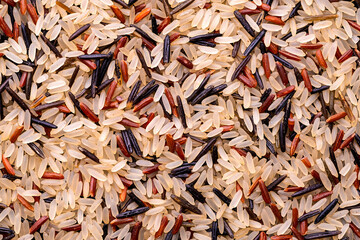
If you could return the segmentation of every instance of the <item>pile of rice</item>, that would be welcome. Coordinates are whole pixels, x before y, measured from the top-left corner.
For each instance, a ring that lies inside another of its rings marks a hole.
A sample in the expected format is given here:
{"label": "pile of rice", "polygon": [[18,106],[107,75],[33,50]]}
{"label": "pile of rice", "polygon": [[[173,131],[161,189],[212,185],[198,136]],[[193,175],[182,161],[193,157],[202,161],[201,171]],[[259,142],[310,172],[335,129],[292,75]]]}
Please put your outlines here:
{"label": "pile of rice", "polygon": [[0,151],[2,155],[0,166],[0,239],[166,239],[300,239],[356,239],[360,237],[359,154],[360,133],[359,120],[360,73],[359,60],[360,12],[358,2],[331,0],[270,0],[266,2],[241,0],[133,0],[129,2],[120,0],[2,0],[0,7],[0,73],[2,77],[0,107]]}

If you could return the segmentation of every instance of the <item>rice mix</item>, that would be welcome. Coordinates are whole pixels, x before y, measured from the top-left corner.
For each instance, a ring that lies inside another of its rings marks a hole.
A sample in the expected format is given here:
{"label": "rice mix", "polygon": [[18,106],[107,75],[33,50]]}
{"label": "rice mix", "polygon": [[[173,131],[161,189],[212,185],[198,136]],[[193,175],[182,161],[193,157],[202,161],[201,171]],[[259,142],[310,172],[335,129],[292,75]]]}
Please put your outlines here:
{"label": "rice mix", "polygon": [[332,0],[256,0],[252,1],[242,0],[66,0],[2,0],[0,7],[0,94],[0,150],[2,157],[0,168],[0,239],[127,239],[192,239],[205,240],[224,239],[275,240],[298,239],[360,239],[360,198],[359,194],[360,138],[359,116],[360,76],[360,2]]}

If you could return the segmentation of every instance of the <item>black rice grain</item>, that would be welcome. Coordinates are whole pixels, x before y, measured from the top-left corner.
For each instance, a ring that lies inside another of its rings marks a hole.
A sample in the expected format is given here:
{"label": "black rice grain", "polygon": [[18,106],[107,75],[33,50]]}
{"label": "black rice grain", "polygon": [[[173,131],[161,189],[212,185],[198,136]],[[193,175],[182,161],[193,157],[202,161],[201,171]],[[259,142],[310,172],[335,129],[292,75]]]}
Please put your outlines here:
{"label": "black rice grain", "polygon": [[139,207],[145,207],[145,205],[133,192],[129,192],[128,195]]}
{"label": "black rice grain", "polygon": [[224,90],[227,86],[227,84],[221,84],[217,86],[212,89],[208,96],[217,94]]}
{"label": "black rice grain", "polygon": [[29,108],[23,100],[8,86],[5,87],[5,88],[8,93],[9,93],[12,98],[24,111],[28,110],[30,113],[30,109]]}
{"label": "black rice grain", "polygon": [[181,197],[179,197],[173,194],[171,194],[171,198],[182,207],[188,210],[197,214],[201,214],[201,211],[194,205],[193,205],[183,198]]}
{"label": "black rice grain", "polygon": [[14,230],[13,230],[9,228],[4,227],[0,227],[0,234],[9,234],[14,233]]}
{"label": "black rice grain", "polygon": [[29,30],[27,26],[23,23],[21,23],[21,28],[22,36],[23,38],[27,49],[29,49],[30,46],[32,41],[31,40],[30,36],[29,35]]}
{"label": "black rice grain", "polygon": [[[313,24],[309,24],[301,28],[297,29],[296,33],[299,34],[297,33],[303,32],[308,30],[309,26],[310,26]],[[291,37],[292,35],[292,34],[290,31],[289,33],[282,37],[281,40],[285,41]]]}
{"label": "black rice grain", "polygon": [[159,101],[159,102],[161,106],[165,117],[172,121],[172,116],[169,112],[168,113],[166,109],[163,101],[161,97]]}
{"label": "black rice grain", "polygon": [[84,155],[97,163],[101,163],[100,162],[99,158],[92,153],[86,149],[82,147],[79,146],[78,149],[80,152],[84,154]]}
{"label": "black rice grain", "polygon": [[75,68],[75,69],[69,81],[69,87],[71,88],[79,71],[80,69],[79,65],[78,64]]}
{"label": "black rice grain", "polygon": [[113,57],[113,52],[111,52],[105,55],[107,55],[107,59],[106,57],[103,62],[100,67],[96,82],[96,86],[99,86],[102,82],[108,69]]}
{"label": "black rice grain", "polygon": [[0,88],[0,94],[3,92],[8,85],[10,78],[10,77],[6,79],[1,83]]}
{"label": "black rice grain", "polygon": [[164,239],[165,240],[171,240],[173,237],[172,231],[169,231],[166,235]]}
{"label": "black rice grain", "polygon": [[260,102],[262,102],[262,103],[267,99],[271,92],[272,91],[271,88],[267,88],[269,89],[266,89],[263,93],[260,98]]}
{"label": "black rice grain", "polygon": [[351,144],[350,142],[349,147],[350,145],[350,150],[354,158],[354,163],[360,167],[360,158],[352,142]]}
{"label": "black rice grain", "polygon": [[266,31],[265,29],[262,29],[259,33],[250,44],[246,50],[244,52],[244,56],[248,56],[253,50],[265,35]]}
{"label": "black rice grain", "polygon": [[203,40],[196,40],[198,41],[194,41],[190,42],[198,45],[203,46],[214,47],[212,48],[216,47],[216,44],[212,42],[210,42]]}
{"label": "black rice grain", "polygon": [[121,130],[121,134],[127,150],[129,154],[133,153],[133,150],[129,136],[128,137],[128,132],[125,130],[123,130],[122,132]]}
{"label": "black rice grain", "polygon": [[60,58],[61,56],[62,58],[62,55],[53,43],[47,38],[42,34],[40,34],[40,35],[42,39],[50,49],[56,56]]}
{"label": "black rice grain", "polygon": [[199,35],[192,37],[189,38],[189,41],[192,42],[201,41],[211,39],[222,36],[222,34],[220,33],[208,33],[210,34],[205,34]]}
{"label": "black rice grain", "polygon": [[209,80],[211,75],[209,74],[207,74],[204,79],[196,90],[194,90],[194,91],[187,99],[187,100],[190,104],[199,94],[204,88],[206,84],[207,84]]}
{"label": "black rice grain", "polygon": [[275,60],[276,61],[280,62],[282,65],[290,69],[294,69],[294,66],[290,63],[284,59],[274,54],[273,55],[273,56]]}
{"label": "black rice grain", "polygon": [[152,77],[151,73],[148,66],[147,66],[146,62],[142,53],[139,49],[136,49],[136,52],[142,66],[147,76],[150,78]]}
{"label": "black rice grain", "polygon": [[210,86],[202,91],[191,101],[191,105],[194,105],[199,103],[204,99],[211,93],[214,88],[214,86],[210,85]]}
{"label": "black rice grain", "polygon": [[208,143],[207,142],[199,138],[189,134],[185,134],[183,135],[191,138],[191,139],[200,143],[204,144]]}
{"label": "black rice grain", "polygon": [[240,46],[241,40],[240,40],[236,42],[235,42],[233,46],[232,55],[233,59],[234,58],[237,56]]}
{"label": "black rice grain", "polygon": [[339,235],[342,232],[340,231],[324,231],[326,232],[321,232],[309,234],[303,236],[304,238],[304,240],[310,240],[314,239],[325,238],[329,239],[333,236]]}
{"label": "black rice grain", "polygon": [[170,13],[170,15],[173,15],[184,9],[194,2],[194,0],[187,0],[181,3],[173,9]]}
{"label": "black rice grain", "polygon": [[27,77],[25,88],[25,95],[27,100],[30,100],[31,90],[32,85],[33,81],[33,74],[34,73],[30,72]]}
{"label": "black rice grain", "polygon": [[164,40],[163,53],[163,62],[165,63],[169,63],[170,61],[170,39],[169,35],[166,35]]}
{"label": "black rice grain", "polygon": [[307,219],[317,215],[321,212],[320,209],[316,209],[318,210],[314,210],[304,214],[300,217],[298,218],[298,222],[303,222],[301,221],[307,220]]}
{"label": "black rice grain", "polygon": [[180,117],[182,124],[185,129],[187,128],[186,118],[183,106],[182,101],[180,96],[177,96],[177,107],[178,113]]}
{"label": "black rice grain", "polygon": [[54,102],[48,103],[46,103],[38,106],[34,108],[34,111],[40,111],[55,107],[59,106],[63,104],[64,104],[64,100],[59,100]]}
{"label": "black rice grain", "polygon": [[36,145],[36,144],[32,142],[33,143],[28,143],[28,146],[40,157],[44,159],[45,157],[43,150]]}
{"label": "black rice grain", "polygon": [[217,239],[218,231],[218,221],[214,221],[212,224],[211,233],[211,240],[215,240]]}
{"label": "black rice grain", "polygon": [[88,60],[101,59],[108,58],[108,54],[86,54],[78,56],[78,58],[84,60]]}
{"label": "black rice grain", "polygon": [[289,15],[289,18],[293,18],[296,14],[297,16],[297,11],[300,9],[301,5],[301,1],[299,1],[291,11]]}
{"label": "black rice grain", "polygon": [[142,82],[140,81],[142,80],[138,80],[134,85],[132,88],[127,101],[128,105],[129,103],[132,104],[138,92]]}
{"label": "black rice grain", "polygon": [[258,71],[258,70],[257,68],[254,75],[257,82],[257,84],[260,89],[264,89],[264,85],[261,77]]}
{"label": "black rice grain", "polygon": [[251,58],[250,54],[248,57],[247,55],[237,67],[234,72],[231,78],[231,81],[234,81],[240,74],[243,70],[246,65],[247,65]]}
{"label": "black rice grain", "polygon": [[81,109],[80,107],[80,103],[79,102],[71,92],[68,92],[68,94],[70,98],[74,104],[75,108],[82,114],[85,116],[85,115]]}
{"label": "black rice grain", "polygon": [[139,146],[137,141],[134,135],[130,129],[128,129],[126,130],[129,137],[129,139],[133,148],[135,152],[138,156],[142,156],[142,153]]}
{"label": "black rice grain", "polygon": [[330,88],[330,86],[329,85],[326,85],[322,86],[318,88],[313,88],[311,94],[313,94],[321,92]]}
{"label": "black rice grain", "polygon": [[210,151],[213,146],[215,145],[217,139],[218,138],[214,137],[210,139],[204,147],[195,158],[194,160],[195,162],[199,160],[202,157],[209,151]]}
{"label": "black rice grain", "polygon": [[323,210],[324,211],[321,211],[317,217],[314,222],[316,224],[323,220],[330,212],[334,209],[338,202],[338,199],[337,198],[335,199],[328,204]]}
{"label": "black rice grain", "polygon": [[330,158],[335,167],[339,177],[340,178],[339,168],[337,162],[335,155],[335,154],[332,147],[329,147]]}
{"label": "black rice grain", "polygon": [[280,175],[280,176],[267,186],[267,190],[270,191],[271,191],[281,183],[287,176],[288,175]]}
{"label": "black rice grain", "polygon": [[274,146],[265,136],[266,144],[266,145],[269,150],[273,155],[277,156],[277,154],[275,150]]}
{"label": "black rice grain", "polygon": [[218,161],[218,150],[217,146],[214,146],[211,153],[211,156],[213,164],[217,163]]}
{"label": "black rice grain", "polygon": [[138,103],[139,102],[144,99],[143,95],[155,84],[155,80],[152,80],[147,84],[140,90],[139,91],[134,99],[133,104],[134,102],[134,105]]}
{"label": "black rice grain", "polygon": [[125,218],[135,216],[143,213],[149,210],[151,208],[147,207],[139,207],[139,208],[132,210],[127,211],[122,213],[119,213],[117,216],[116,214],[116,218]]}
{"label": "black rice grain", "polygon": [[305,188],[302,190],[298,191],[293,194],[292,193],[292,197],[296,197],[301,196],[308,193],[316,190],[322,187],[323,185],[322,183],[319,183],[311,185],[309,187]]}
{"label": "black rice grain", "polygon": [[85,24],[85,25],[81,27],[77,30],[70,36],[68,40],[71,41],[75,39],[83,33],[88,29],[89,29],[90,25],[90,24]]}
{"label": "black rice grain", "polygon": [[41,120],[34,117],[32,117],[31,120],[31,122],[37,124],[48,128],[55,129],[57,128],[57,126],[44,120]]}
{"label": "black rice grain", "polygon": [[234,14],[236,18],[237,18],[240,23],[249,34],[253,37],[255,37],[255,32],[247,21],[240,12],[236,10],[235,12],[234,10]]}
{"label": "black rice grain", "polygon": [[190,185],[188,184],[186,184],[186,189],[193,197],[195,199],[202,203],[205,203],[205,198],[200,192]]}
{"label": "black rice grain", "polygon": [[231,239],[235,238],[234,237],[234,234],[227,221],[225,219],[224,221],[224,230]]}
{"label": "black rice grain", "polygon": [[231,199],[225,196],[221,191],[216,188],[213,188],[213,192],[214,192],[216,196],[218,196],[220,200],[221,200],[226,204],[229,206],[231,202]]}
{"label": "black rice grain", "polygon": [[186,72],[178,82],[180,86],[184,83],[184,82],[191,74],[192,73],[188,72],[187,73]]}
{"label": "black rice grain", "polygon": [[279,142],[281,151],[284,152],[286,151],[285,133],[285,129],[284,122],[282,122],[280,123],[279,134]]}
{"label": "black rice grain", "polygon": [[146,33],[141,29],[134,24],[130,24],[130,27],[134,27],[136,32],[141,36],[143,37],[149,41],[154,44],[156,44],[156,42]]}
{"label": "black rice grain", "polygon": [[151,25],[152,29],[151,27],[153,33],[156,34],[158,34],[158,29],[157,31],[158,25],[156,19],[152,14],[151,16]]}
{"label": "black rice grain", "polygon": [[289,100],[294,96],[295,92],[296,91],[294,91],[290,93],[283,98],[285,99],[283,99],[275,110],[275,115],[279,114],[282,110],[284,108],[285,108]]}

